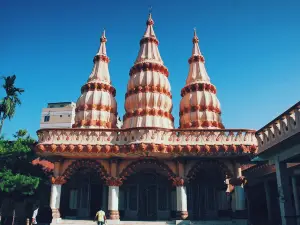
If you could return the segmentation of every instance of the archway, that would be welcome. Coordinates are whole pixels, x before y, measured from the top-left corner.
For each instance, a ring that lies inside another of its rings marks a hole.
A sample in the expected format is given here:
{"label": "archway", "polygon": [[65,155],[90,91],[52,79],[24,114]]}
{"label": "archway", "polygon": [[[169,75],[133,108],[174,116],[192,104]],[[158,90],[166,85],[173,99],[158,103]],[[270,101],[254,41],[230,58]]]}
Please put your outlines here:
{"label": "archway", "polygon": [[74,162],[64,171],[63,176],[67,182],[63,185],[62,189],[62,193],[60,210],[62,218],[81,219],[88,219],[93,218],[96,212],[100,207],[107,208],[107,199],[108,195],[106,186],[104,184],[104,180],[107,176],[107,173],[102,165],[98,162],[94,160],[80,160]]}
{"label": "archway", "polygon": [[188,183],[187,188],[189,217],[196,220],[217,219],[223,217],[227,217],[228,213],[230,209],[229,201],[225,193],[226,187],[224,183],[225,178],[226,174],[232,176],[231,172],[223,163],[216,161],[201,161],[194,166],[189,172],[187,177]]}
{"label": "archway", "polygon": [[175,176],[171,169],[165,164],[153,159],[141,160],[132,163],[121,172],[121,177],[125,179],[120,189],[120,199],[119,204],[121,217],[125,220],[156,221],[154,220],[168,220],[171,216],[172,201],[171,194],[173,188],[175,192],[175,189],[172,185],[170,178]]}

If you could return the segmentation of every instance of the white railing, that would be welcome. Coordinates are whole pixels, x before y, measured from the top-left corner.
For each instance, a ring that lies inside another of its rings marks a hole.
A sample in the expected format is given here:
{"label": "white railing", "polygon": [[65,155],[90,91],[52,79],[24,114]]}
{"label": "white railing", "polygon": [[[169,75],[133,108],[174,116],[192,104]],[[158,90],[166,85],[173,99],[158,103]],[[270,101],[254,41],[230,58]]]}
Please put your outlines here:
{"label": "white railing", "polygon": [[300,102],[299,102],[279,116],[268,124],[256,132],[256,134],[258,145],[258,153],[259,153],[263,152],[288,138],[289,138],[300,132]]}
{"label": "white railing", "polygon": [[58,145],[64,144],[65,145],[120,145],[142,144],[140,143],[151,144],[178,145],[184,146],[189,145],[243,145],[248,146],[257,145],[257,141],[255,137],[255,131],[251,130],[239,129],[209,130],[194,130],[172,129],[142,128],[133,128],[131,129],[42,129],[37,132],[38,136],[38,144],[47,145],[53,144]]}

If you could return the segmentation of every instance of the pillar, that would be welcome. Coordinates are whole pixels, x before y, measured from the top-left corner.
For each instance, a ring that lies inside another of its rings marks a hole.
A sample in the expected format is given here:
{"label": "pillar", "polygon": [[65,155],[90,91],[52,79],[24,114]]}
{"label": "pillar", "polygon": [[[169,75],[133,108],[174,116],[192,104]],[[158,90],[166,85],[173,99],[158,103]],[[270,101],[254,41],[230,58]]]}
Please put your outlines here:
{"label": "pillar", "polygon": [[188,217],[187,204],[187,195],[186,188],[184,185],[184,180],[181,178],[175,178],[173,181],[173,185],[176,186],[176,218],[179,220],[184,220]]}
{"label": "pillar", "polygon": [[60,167],[61,163],[58,159],[58,161],[54,162],[54,166],[53,175],[54,175],[51,180],[52,186],[51,185],[50,203],[50,207],[52,210],[53,221],[51,222],[55,223],[59,222],[61,220],[60,211],[60,207],[61,193],[62,185],[66,182],[64,178],[65,177],[59,176],[60,172]]}
{"label": "pillar", "polygon": [[271,206],[272,208],[271,203],[271,196],[269,184],[267,180],[265,180],[264,183],[264,187],[266,198],[267,207],[268,217],[268,223],[271,224],[272,224],[272,213]]}
{"label": "pillar", "polygon": [[[245,204],[245,194],[244,187],[242,186],[235,186],[235,210],[238,211],[242,211],[246,209]],[[242,170],[240,165],[238,163],[237,165],[237,169],[236,174],[238,178],[241,177],[242,177]]]}
{"label": "pillar", "polygon": [[289,176],[286,163],[282,162],[281,163],[277,157],[275,160],[276,175],[279,200],[279,204],[280,208],[281,218],[282,225],[294,225],[296,224],[292,204],[291,195],[289,185]]}
{"label": "pillar", "polygon": [[122,185],[122,181],[118,178],[117,178],[112,177],[108,178],[106,183],[108,187],[108,209],[109,219],[114,220],[118,220],[120,219],[119,212],[119,186]]}
{"label": "pillar", "polygon": [[294,200],[295,212],[297,219],[297,225],[300,225],[300,215],[299,200],[299,196],[297,187],[296,176],[293,176],[292,179],[292,184],[293,192]]}
{"label": "pillar", "polygon": [[60,208],[61,190],[62,184],[52,184],[51,189],[50,203],[50,207],[52,210],[53,219],[57,221],[58,220],[60,220],[60,213],[59,208]]}

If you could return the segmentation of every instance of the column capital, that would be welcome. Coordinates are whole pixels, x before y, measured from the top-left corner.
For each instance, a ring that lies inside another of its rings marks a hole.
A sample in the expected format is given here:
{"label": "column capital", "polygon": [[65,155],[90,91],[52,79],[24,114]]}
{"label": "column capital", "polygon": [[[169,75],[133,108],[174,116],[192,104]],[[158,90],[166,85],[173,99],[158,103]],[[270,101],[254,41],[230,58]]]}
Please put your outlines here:
{"label": "column capital", "polygon": [[123,180],[122,178],[112,177],[107,177],[106,179],[105,177],[105,182],[107,186],[121,186],[123,184]]}
{"label": "column capital", "polygon": [[185,182],[184,178],[178,177],[171,177],[170,180],[172,181],[172,185],[177,187],[182,186],[184,186]]}
{"label": "column capital", "polygon": [[60,176],[56,177],[52,176],[51,179],[51,183],[57,185],[62,185],[66,183],[65,177],[64,176]]}

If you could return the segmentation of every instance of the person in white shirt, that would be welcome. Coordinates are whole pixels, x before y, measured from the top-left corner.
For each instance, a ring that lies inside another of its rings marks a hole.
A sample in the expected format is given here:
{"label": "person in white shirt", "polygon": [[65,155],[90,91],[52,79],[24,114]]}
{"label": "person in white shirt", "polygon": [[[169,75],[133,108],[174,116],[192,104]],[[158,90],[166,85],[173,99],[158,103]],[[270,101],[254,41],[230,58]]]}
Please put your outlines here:
{"label": "person in white shirt", "polygon": [[32,224],[37,224],[36,218],[38,214],[39,207],[37,205],[33,213],[32,220]]}

